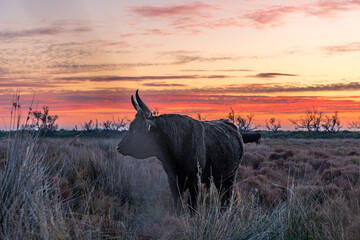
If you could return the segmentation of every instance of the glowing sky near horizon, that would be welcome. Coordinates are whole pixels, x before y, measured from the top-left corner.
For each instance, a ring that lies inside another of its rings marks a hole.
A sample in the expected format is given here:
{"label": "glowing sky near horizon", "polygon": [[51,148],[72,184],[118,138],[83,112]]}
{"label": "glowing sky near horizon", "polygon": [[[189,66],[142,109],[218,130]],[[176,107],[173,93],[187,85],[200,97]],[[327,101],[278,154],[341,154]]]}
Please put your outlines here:
{"label": "glowing sky near horizon", "polygon": [[0,125],[2,129],[8,120],[12,99],[16,89],[20,91],[22,104],[26,109],[35,93],[36,107],[49,106],[51,114],[58,114],[60,127],[71,128],[91,119],[133,118],[134,112],[129,98],[139,88],[140,94],[151,109],[158,109],[160,113],[179,113],[195,117],[199,113],[208,120],[226,117],[231,107],[238,114],[245,115],[253,113],[258,124],[264,124],[265,119],[276,116],[286,127],[291,119],[314,107],[328,115],[338,111],[343,124],[360,118],[360,0],[325,1],[315,0],[300,0],[192,1],[173,1],[157,0],[117,1],[113,0],[99,1],[88,1],[0,0],[0,112],[4,119]]}

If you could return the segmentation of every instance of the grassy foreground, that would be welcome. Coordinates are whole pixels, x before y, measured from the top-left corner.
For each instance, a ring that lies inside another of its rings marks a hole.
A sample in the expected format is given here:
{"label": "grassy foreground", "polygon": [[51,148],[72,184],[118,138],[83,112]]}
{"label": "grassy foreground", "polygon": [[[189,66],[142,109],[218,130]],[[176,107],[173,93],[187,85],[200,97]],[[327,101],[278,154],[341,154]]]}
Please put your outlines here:
{"label": "grassy foreground", "polygon": [[191,217],[185,206],[182,212],[175,213],[165,174],[159,161],[155,159],[137,160],[130,157],[123,157],[114,150],[119,140],[109,139],[58,139],[44,138],[40,139],[18,132],[14,137],[0,142],[0,239],[290,239],[358,239],[360,232],[360,139],[341,139],[313,140],[265,139],[260,145],[250,144],[246,145],[246,152],[237,175],[237,192],[229,209],[221,211],[217,199],[217,194],[213,187],[209,192],[201,192],[199,214]]}

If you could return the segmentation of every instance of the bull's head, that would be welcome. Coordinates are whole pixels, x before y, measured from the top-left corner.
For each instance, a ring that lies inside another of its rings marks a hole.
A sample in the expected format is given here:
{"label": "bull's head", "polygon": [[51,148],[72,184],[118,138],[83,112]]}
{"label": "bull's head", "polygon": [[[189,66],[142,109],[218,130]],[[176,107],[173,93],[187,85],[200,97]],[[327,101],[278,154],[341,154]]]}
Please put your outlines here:
{"label": "bull's head", "polygon": [[137,113],[134,120],[131,123],[128,131],[118,145],[117,149],[121,154],[126,155],[132,156],[136,158],[145,158],[157,155],[157,148],[158,144],[156,135],[156,125],[151,111],[141,99],[138,94],[138,89],[136,92],[136,102],[131,95],[131,101]]}

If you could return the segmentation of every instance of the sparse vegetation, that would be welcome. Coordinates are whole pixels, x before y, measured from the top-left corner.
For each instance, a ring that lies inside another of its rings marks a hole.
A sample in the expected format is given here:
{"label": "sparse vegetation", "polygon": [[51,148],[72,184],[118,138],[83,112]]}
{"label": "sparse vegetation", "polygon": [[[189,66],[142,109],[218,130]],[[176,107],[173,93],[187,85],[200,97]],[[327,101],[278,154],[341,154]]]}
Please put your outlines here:
{"label": "sparse vegetation", "polygon": [[350,124],[350,128],[356,129],[360,129],[360,120],[356,120],[358,121],[352,121]]}
{"label": "sparse vegetation", "polygon": [[300,119],[289,119],[292,124],[294,125],[295,129],[296,130],[300,129],[304,129],[310,132],[310,131],[314,131],[317,132],[320,130],[321,124],[323,117],[323,113],[315,108],[314,108],[311,110],[306,111],[305,115],[302,115],[298,118]]}
{"label": "sparse vegetation", "polygon": [[323,122],[321,125],[324,129],[325,131],[330,132],[339,132],[342,127],[338,116],[338,112],[335,112],[334,115],[331,116],[325,115]]}
{"label": "sparse vegetation", "polygon": [[274,132],[274,133],[278,132],[281,127],[281,125],[280,121],[275,118],[272,118],[268,121],[266,121],[266,128],[270,131]]}
{"label": "sparse vegetation", "polygon": [[200,113],[198,113],[197,116],[197,120],[201,121],[205,121],[206,119],[207,118]]}
{"label": "sparse vegetation", "polygon": [[241,134],[242,133],[243,133],[256,130],[259,126],[253,125],[254,115],[252,114],[250,114],[246,116],[246,118],[243,117],[239,115],[236,119],[236,121],[238,128]]}
{"label": "sparse vegetation", "polygon": [[[30,130],[31,131],[38,131],[42,133],[53,132],[54,132],[58,129],[58,125],[56,122],[58,119],[58,115],[50,115],[50,110],[48,106],[44,106],[41,110],[33,110],[31,106],[29,109],[28,114],[26,122],[22,127],[22,129]],[[21,109],[21,104],[17,105],[14,102],[13,107]]]}
{"label": "sparse vegetation", "polygon": [[96,119],[95,123],[93,120],[89,120],[89,121],[84,123],[84,125],[82,125],[82,127],[83,131],[87,132],[98,131],[100,130],[98,120]]}
{"label": "sparse vegetation", "polygon": [[242,115],[235,116],[235,113],[233,109],[231,108],[229,113],[228,114],[227,118],[229,121],[230,122],[237,126],[241,134],[242,133],[243,133],[256,130],[259,126],[258,125],[254,125],[253,120],[254,122],[254,116],[253,114],[249,114],[245,117],[240,116]]}

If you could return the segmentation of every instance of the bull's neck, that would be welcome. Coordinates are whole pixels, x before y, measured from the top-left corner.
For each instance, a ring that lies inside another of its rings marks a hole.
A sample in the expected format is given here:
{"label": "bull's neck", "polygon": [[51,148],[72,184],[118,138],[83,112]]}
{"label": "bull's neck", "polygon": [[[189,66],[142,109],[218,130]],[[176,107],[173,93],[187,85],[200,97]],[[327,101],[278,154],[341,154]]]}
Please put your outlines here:
{"label": "bull's neck", "polygon": [[154,121],[157,127],[157,151],[156,156],[163,164],[167,164],[168,160],[172,158],[170,151],[169,153],[169,148],[167,144],[168,142],[168,138],[167,129],[169,129],[169,127],[168,122],[164,119],[164,115],[160,115],[160,116],[154,118]]}

